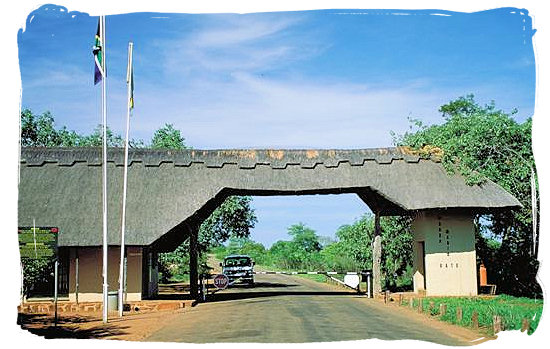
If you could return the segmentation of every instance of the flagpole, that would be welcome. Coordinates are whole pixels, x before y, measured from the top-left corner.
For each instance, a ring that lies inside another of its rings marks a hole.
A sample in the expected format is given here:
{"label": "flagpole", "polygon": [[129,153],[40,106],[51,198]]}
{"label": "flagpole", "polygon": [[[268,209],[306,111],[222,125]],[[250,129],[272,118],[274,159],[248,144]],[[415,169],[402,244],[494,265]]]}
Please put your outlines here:
{"label": "flagpole", "polygon": [[126,127],[125,148],[124,159],[123,182],[123,194],[121,220],[121,241],[120,258],[119,281],[119,285],[118,306],[119,316],[123,316],[123,300],[124,278],[124,268],[125,246],[125,231],[126,209],[127,180],[128,164],[129,131],[130,120],[132,91],[132,81],[133,77],[132,70],[132,62],[133,42],[129,42],[128,49],[127,85],[127,110]]}
{"label": "flagpole", "polygon": [[103,142],[103,175],[102,179],[103,185],[103,190],[102,194],[103,202],[103,322],[107,324],[108,318],[108,269],[107,265],[108,259],[107,251],[108,247],[107,242],[107,138],[106,91],[106,44],[105,21],[105,16],[101,16],[101,28],[102,50],[102,66],[104,75],[102,81],[102,112]]}

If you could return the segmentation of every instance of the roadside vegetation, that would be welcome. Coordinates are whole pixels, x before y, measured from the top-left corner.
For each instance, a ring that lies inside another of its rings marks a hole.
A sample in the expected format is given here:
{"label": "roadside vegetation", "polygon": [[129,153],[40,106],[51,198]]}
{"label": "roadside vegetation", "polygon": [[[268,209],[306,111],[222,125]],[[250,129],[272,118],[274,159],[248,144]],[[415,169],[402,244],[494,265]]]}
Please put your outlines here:
{"label": "roadside vegetation", "polygon": [[[422,308],[424,313],[437,317],[443,321],[470,328],[475,327],[471,317],[475,311],[478,315],[478,325],[480,331],[489,335],[493,335],[493,316],[500,316],[504,330],[521,330],[524,319],[529,320],[528,334],[532,334],[536,329],[538,325],[542,314],[543,304],[542,299],[533,299],[522,297],[516,297],[505,295],[500,295],[491,298],[471,297],[430,297],[422,298]],[[446,305],[446,309],[443,315],[440,312],[440,304]],[[462,319],[457,318],[457,309],[462,309]],[[407,300],[403,300],[400,306],[411,306]],[[413,307],[417,310],[419,302],[416,298],[413,303]],[[433,307],[429,306],[432,302]]]}
{"label": "roadside vegetation", "polygon": [[[217,246],[211,250],[219,260],[230,254],[246,254],[252,257],[260,268],[278,271],[324,271],[349,272],[367,270],[372,269],[372,251],[371,244],[374,234],[374,217],[370,214],[365,214],[362,218],[348,225],[341,226],[336,232],[336,240],[320,236],[312,229],[301,223],[290,226],[287,232],[290,240],[280,240],[276,242],[269,248],[248,238],[231,238],[226,245]],[[413,237],[407,229],[408,219],[399,217],[385,217],[382,221],[382,235],[387,241],[391,241],[383,251],[382,266],[382,271],[385,276],[383,282],[386,288],[394,291],[412,289],[411,245]],[[323,276],[314,278],[324,280]]]}
{"label": "roadside vegetation", "polygon": [[504,212],[476,216],[474,221],[476,228],[476,248],[478,263],[483,262],[487,269],[488,283],[497,285],[499,292],[516,296],[541,297],[542,291],[536,279],[539,262],[537,258],[539,235],[533,231],[533,218],[536,218],[535,228],[538,233],[540,218],[537,177],[532,148],[532,119],[528,118],[522,123],[513,118],[517,111],[505,112],[497,108],[494,103],[483,105],[476,104],[473,94],[456,99],[440,107],[443,123],[436,125],[426,125],[420,120],[412,118],[410,131],[402,135],[393,134],[395,144],[399,146],[409,146],[422,156],[439,155],[443,164],[449,172],[458,172],[464,175],[469,184],[476,184],[490,180],[500,185],[518,199],[523,207],[512,212]]}

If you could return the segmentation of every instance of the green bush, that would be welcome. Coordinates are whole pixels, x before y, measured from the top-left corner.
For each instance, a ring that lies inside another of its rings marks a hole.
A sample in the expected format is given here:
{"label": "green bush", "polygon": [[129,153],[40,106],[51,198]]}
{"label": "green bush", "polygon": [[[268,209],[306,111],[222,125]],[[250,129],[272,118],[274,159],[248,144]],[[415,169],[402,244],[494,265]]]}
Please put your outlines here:
{"label": "green bush", "polygon": [[[536,330],[542,314],[543,303],[542,299],[531,299],[523,297],[516,297],[505,295],[500,295],[493,298],[469,297],[431,297],[423,298],[423,310],[426,314],[429,310],[429,305],[430,301],[434,302],[434,308],[431,310],[430,315],[439,315],[439,310],[440,304],[447,304],[446,314],[440,316],[440,320],[466,327],[472,327],[472,315],[474,311],[478,311],[478,321],[480,328],[484,329],[487,333],[492,334],[493,315],[500,316],[505,330],[517,330],[521,329],[523,319],[530,319],[530,325],[527,334],[531,334]],[[462,307],[462,321],[457,322],[456,316],[458,307]],[[414,308],[418,307],[418,300],[414,299]]]}

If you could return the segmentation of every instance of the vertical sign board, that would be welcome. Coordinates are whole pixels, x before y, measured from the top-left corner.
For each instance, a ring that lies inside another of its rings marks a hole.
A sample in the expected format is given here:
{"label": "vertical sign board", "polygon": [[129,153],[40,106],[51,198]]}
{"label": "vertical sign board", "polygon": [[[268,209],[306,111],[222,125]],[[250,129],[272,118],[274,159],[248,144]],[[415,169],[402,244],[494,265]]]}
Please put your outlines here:
{"label": "vertical sign board", "polygon": [[58,262],[57,258],[58,236],[58,227],[19,227],[18,232],[19,248],[22,261],[34,259],[46,259],[55,260],[54,291],[55,314],[54,321],[55,327],[57,324],[57,302],[58,280]]}
{"label": "vertical sign board", "polygon": [[22,260],[31,259],[55,259],[57,256],[58,228],[54,227],[19,227],[18,232],[19,246],[21,258]]}

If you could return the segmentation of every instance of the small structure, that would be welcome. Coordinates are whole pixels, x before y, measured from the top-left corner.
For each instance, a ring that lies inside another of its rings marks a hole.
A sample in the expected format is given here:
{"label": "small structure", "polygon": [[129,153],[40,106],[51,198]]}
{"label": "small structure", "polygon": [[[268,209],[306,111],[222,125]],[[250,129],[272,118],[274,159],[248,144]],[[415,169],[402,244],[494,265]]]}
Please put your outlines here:
{"label": "small structure", "polygon": [[[378,216],[385,215],[411,215],[415,218],[412,227],[414,238],[414,290],[429,295],[477,295],[475,244],[473,218],[476,213],[520,208],[518,200],[490,180],[478,185],[468,186],[460,175],[447,173],[437,157],[423,158],[414,154],[406,147],[354,150],[130,150],[129,158],[126,238],[127,250],[127,300],[132,301],[154,296],[157,292],[157,253],[174,249],[186,239],[190,239],[191,253],[191,284],[193,292],[197,292],[196,247],[198,226],[219,205],[230,195],[294,195],[356,193]],[[65,251],[71,300],[101,301],[101,246],[102,242],[101,173],[101,148],[22,148],[20,164],[19,207],[19,226],[30,226],[34,220],[39,226],[55,226],[59,228],[59,246]],[[123,149],[108,149],[108,232],[110,266],[119,264],[123,153]],[[118,267],[109,267],[108,278],[111,291],[118,289]]]}

